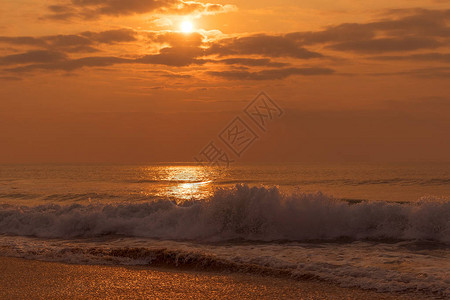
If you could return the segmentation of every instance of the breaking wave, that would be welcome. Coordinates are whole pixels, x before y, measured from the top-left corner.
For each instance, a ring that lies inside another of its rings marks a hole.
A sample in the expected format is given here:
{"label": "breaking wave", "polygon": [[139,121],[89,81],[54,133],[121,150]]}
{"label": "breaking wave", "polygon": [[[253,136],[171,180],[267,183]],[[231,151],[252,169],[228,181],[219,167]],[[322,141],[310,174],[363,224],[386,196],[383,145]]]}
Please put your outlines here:
{"label": "breaking wave", "polygon": [[151,202],[134,204],[112,204],[64,205],[50,204],[30,207],[26,206],[0,205],[0,234],[54,238],[93,237],[108,235],[122,235],[132,237],[143,237],[163,239],[221,241],[236,239],[266,241],[292,241],[350,239],[350,240],[375,239],[409,240],[414,239],[450,243],[450,199],[424,198],[414,203],[364,202],[351,204],[319,193],[311,194],[283,194],[277,188],[251,187],[244,185],[237,185],[233,188],[218,190],[208,199],[177,204],[169,199],[157,199]]}
{"label": "breaking wave", "polygon": [[[441,264],[437,261],[430,265],[430,259],[424,260],[424,254],[409,254],[419,267],[417,271],[414,266],[402,271],[395,268],[386,268],[375,261],[370,264],[362,265],[355,264],[355,260],[370,260],[369,255],[377,256],[375,248],[371,254],[365,247],[354,246],[346,251],[341,248],[338,250],[344,258],[339,261],[330,259],[336,251],[335,247],[322,246],[321,252],[316,248],[309,249],[297,244],[290,244],[290,257],[276,255],[281,251],[280,245],[254,244],[250,247],[234,246],[230,245],[224,249],[192,244],[168,244],[152,245],[158,241],[145,241],[150,247],[98,245],[80,240],[76,240],[72,243],[55,240],[39,240],[35,238],[24,238],[20,240],[9,240],[3,236],[0,240],[0,248],[4,256],[20,257],[48,261],[55,261],[75,264],[134,265],[160,267],[186,268],[195,270],[245,273],[283,277],[302,280],[309,279],[332,282],[344,287],[355,287],[374,290],[381,292],[400,292],[413,293],[419,299],[426,295],[438,299],[448,299],[450,293],[449,282],[445,275],[444,258],[440,258]],[[402,252],[388,252],[384,254],[385,262],[389,264],[404,259]],[[378,253],[383,253],[387,247],[384,243]],[[421,262],[429,264],[425,270],[420,266]],[[257,248],[257,254],[252,253],[252,248]],[[131,239],[122,242],[134,243]],[[312,255],[318,259],[308,259]]]}

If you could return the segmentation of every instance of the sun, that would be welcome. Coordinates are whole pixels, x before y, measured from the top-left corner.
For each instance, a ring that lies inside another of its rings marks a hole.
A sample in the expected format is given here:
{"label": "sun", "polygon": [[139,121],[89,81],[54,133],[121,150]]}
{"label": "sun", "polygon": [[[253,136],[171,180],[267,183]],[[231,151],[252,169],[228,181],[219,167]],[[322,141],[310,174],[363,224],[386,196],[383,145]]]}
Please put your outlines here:
{"label": "sun", "polygon": [[190,21],[183,21],[180,26],[181,31],[185,33],[189,33],[193,31],[194,27],[193,23]]}

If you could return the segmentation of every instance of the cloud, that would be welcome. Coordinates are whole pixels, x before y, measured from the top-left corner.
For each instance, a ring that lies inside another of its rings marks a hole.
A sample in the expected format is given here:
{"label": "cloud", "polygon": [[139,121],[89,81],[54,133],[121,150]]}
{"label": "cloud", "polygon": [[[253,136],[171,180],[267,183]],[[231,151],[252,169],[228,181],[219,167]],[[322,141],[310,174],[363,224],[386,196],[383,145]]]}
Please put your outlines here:
{"label": "cloud", "polygon": [[423,78],[439,79],[450,78],[450,67],[439,67],[435,68],[428,68],[416,69],[405,72],[403,72],[403,74]]}
{"label": "cloud", "polygon": [[188,46],[193,47],[199,47],[203,45],[205,37],[201,34],[196,32],[190,34],[186,34],[178,32],[165,32],[161,33],[155,32],[151,32],[147,34],[147,35],[151,42],[162,44],[167,44],[173,47],[184,47]]}
{"label": "cloud", "polygon": [[[56,50],[32,50],[24,53],[5,56],[0,58],[0,65],[19,65],[29,63],[29,66],[18,66],[9,70],[17,72],[23,72],[41,69],[71,71],[85,67],[106,66],[122,63],[145,64],[162,65],[178,67],[193,65],[202,65],[206,63],[213,63],[229,65],[254,66],[281,67],[288,65],[287,63],[274,62],[267,58],[236,57],[224,59],[206,59],[204,36],[199,33],[194,33],[189,35],[173,32],[166,32],[162,33],[148,32],[139,33],[131,30],[124,29],[99,32],[84,32],[79,34],[50,36],[24,40],[35,45],[39,45],[44,48],[50,48]],[[138,34],[146,38],[157,47],[162,47],[157,53],[138,56],[134,58],[123,58],[112,56],[98,56],[70,59],[65,52],[70,53],[76,48],[96,46],[100,43],[108,44],[135,41]],[[22,38],[5,40],[8,42],[22,40]]]}
{"label": "cloud", "polygon": [[274,62],[269,59],[265,58],[264,59],[244,58],[227,58],[229,59],[211,60],[211,62],[227,64],[228,65],[232,65],[253,66],[262,66],[279,67],[283,67],[288,65],[290,64],[286,63]]}
{"label": "cloud", "polygon": [[20,37],[10,37],[0,36],[0,43],[8,44],[18,46],[29,46],[37,48],[42,48],[54,50],[58,50],[68,52],[94,52],[99,51],[93,47],[102,44],[112,44],[136,41],[137,32],[130,29],[118,29],[116,30],[111,30],[99,32],[83,32],[79,34],[61,35],[54,35],[38,37],[18,36]]}
{"label": "cloud", "polygon": [[129,63],[133,63],[133,60],[116,57],[84,57],[86,58],[74,59],[69,59],[61,61],[49,63],[40,63],[8,69],[8,71],[13,72],[26,72],[36,70],[56,70],[71,71],[85,67],[102,67],[111,66],[116,64]]}
{"label": "cloud", "polygon": [[395,72],[387,73],[389,72],[379,73],[375,73],[369,75],[376,76],[389,76],[404,75],[416,77],[420,78],[435,79],[443,79],[450,78],[450,67],[433,67],[429,68],[424,68],[414,69],[403,71]]}
{"label": "cloud", "polygon": [[222,40],[212,45],[207,52],[221,56],[241,54],[254,54],[272,57],[289,57],[306,59],[311,58],[324,57],[319,53],[310,51],[304,47],[312,45],[323,45],[328,49],[345,52],[372,53],[411,51],[423,49],[434,49],[450,44],[450,10],[431,10],[417,9],[408,11],[409,14],[395,19],[387,19],[366,23],[347,23],[329,27],[323,30],[311,32],[295,32],[282,35],[267,35],[263,34]]}
{"label": "cloud", "polygon": [[4,56],[0,58],[0,66],[19,64],[40,63],[54,63],[52,62],[62,61],[67,59],[66,55],[62,53],[54,51],[40,50],[36,50],[30,51],[24,53]]}
{"label": "cloud", "polygon": [[119,29],[115,30],[111,30],[100,32],[89,32],[91,31],[81,33],[80,35],[85,37],[95,42],[108,44],[124,42],[129,42],[136,41],[137,32],[133,30],[129,29]]}
{"label": "cloud", "polygon": [[[29,63],[29,66],[18,66],[9,70],[16,72],[24,72],[42,69],[51,70],[60,70],[71,71],[85,67],[109,66],[123,63],[163,65],[181,67],[195,64],[200,65],[206,63],[206,60],[200,59],[204,54],[204,50],[202,47],[204,38],[201,34],[195,33],[188,35],[168,32],[160,34],[156,33],[138,32],[125,29],[97,32],[83,32],[79,34],[46,36],[38,38],[20,37],[13,38],[5,37],[0,37],[0,41],[8,43],[26,43],[33,46],[39,46],[43,50],[32,50],[24,53],[5,56],[0,58],[0,64],[7,65],[18,65]],[[117,43],[124,43],[136,41],[138,35],[149,38],[150,43],[154,44],[155,48],[162,47],[157,53],[144,55],[138,55],[130,53],[127,58],[123,58],[115,56],[96,56],[72,59],[66,53],[74,52],[74,49],[80,49],[105,44],[109,45]]]}
{"label": "cloud", "polygon": [[24,46],[30,46],[43,47],[47,46],[47,44],[43,39],[39,38],[25,36],[19,37],[14,37],[0,36],[0,43],[15,45]]}
{"label": "cloud", "polygon": [[27,46],[36,48],[40,48],[58,50],[63,50],[67,52],[94,52],[99,51],[93,47],[94,43],[88,39],[81,36],[73,35],[55,35],[57,36],[38,37],[40,38],[28,37],[0,37],[0,43],[8,44],[18,46]]}
{"label": "cloud", "polygon": [[348,51],[364,53],[377,53],[399,51],[410,51],[420,49],[433,49],[448,44],[450,35],[450,28],[448,25],[450,21],[450,10],[431,10],[417,9],[415,10],[408,10],[409,15],[403,16],[396,19],[385,19],[380,21],[365,23],[351,23],[341,24],[337,26],[331,26],[322,31],[310,32],[301,32],[289,33],[285,37],[303,45],[326,44],[328,48],[340,51]]}
{"label": "cloud", "polygon": [[432,53],[428,53],[416,54],[400,56],[399,55],[395,56],[377,56],[371,57],[371,59],[380,60],[392,61],[397,60],[401,60],[422,61],[435,61],[439,62],[450,63],[450,53],[440,53],[434,52]]}
{"label": "cloud", "polygon": [[71,0],[61,4],[55,5],[51,5],[47,8],[50,10],[51,14],[46,17],[56,19],[68,19],[76,16],[86,18],[96,18],[105,15],[111,15],[116,16],[151,12],[161,8],[174,5],[177,1],[175,0],[130,0],[125,1],[119,0]]}
{"label": "cloud", "polygon": [[271,57],[289,57],[301,59],[307,59],[324,57],[322,54],[305,49],[294,40],[281,36],[261,34],[243,37],[228,38],[212,43],[207,51],[208,54],[215,54],[220,56],[237,55],[261,55]]}
{"label": "cloud", "polygon": [[423,49],[437,48],[443,45],[443,44],[431,38],[426,38],[407,37],[403,38],[382,38],[376,39],[355,41],[351,41],[340,43],[334,44],[328,47],[329,48],[334,50],[343,51],[350,51],[364,53],[394,52],[397,51],[409,51]]}
{"label": "cloud", "polygon": [[295,32],[286,34],[285,38],[292,40],[303,45],[308,45],[329,43],[334,42],[341,42],[359,40],[366,40],[375,37],[375,33],[373,29],[369,29],[362,24],[354,23],[347,23],[336,26],[329,27],[325,30],[312,32]]}
{"label": "cloud", "polygon": [[[13,68],[6,69],[6,71],[17,73],[21,73],[39,70],[57,70],[69,72],[86,67],[105,67],[120,64],[138,64],[163,65],[175,67],[182,67],[192,65],[202,65],[209,63],[258,67],[281,67],[288,64],[273,62],[269,59],[234,58],[219,60],[204,59],[200,58],[203,54],[203,49],[195,47],[167,47],[161,49],[159,53],[147,55],[135,58],[124,58],[112,56],[99,56],[71,59],[59,52],[43,51],[30,51],[25,53],[5,56],[0,58],[0,65],[6,66],[15,65]],[[280,79],[293,75],[326,75],[331,74],[335,71],[327,68],[293,68],[268,69],[255,72],[241,71],[233,71],[209,72],[209,74],[229,79],[242,79],[257,80]],[[187,76],[180,77],[172,76],[179,78],[187,78]]]}
{"label": "cloud", "polygon": [[215,14],[227,12],[237,10],[236,6],[227,4],[228,5],[217,4],[205,3],[193,1],[179,1],[176,5],[167,9],[168,13],[187,14],[213,15]]}
{"label": "cloud", "polygon": [[207,61],[196,58],[203,55],[203,50],[200,48],[186,46],[188,47],[168,47],[161,49],[159,54],[149,55],[144,56],[136,60],[137,63],[148,64],[158,64],[170,66],[186,66],[194,64],[202,65]]}
{"label": "cloud", "polygon": [[398,19],[390,20],[384,20],[363,25],[368,29],[383,31],[388,32],[392,35],[403,36],[406,34],[412,34],[420,36],[439,37],[448,37],[450,34],[450,29],[447,22],[450,20],[450,9],[444,10],[435,10],[417,9],[413,11],[412,15],[402,17]]}
{"label": "cloud", "polygon": [[[449,54],[434,50],[430,53],[398,53],[401,52],[443,48],[450,43],[449,33],[450,11],[410,10],[376,22],[343,24],[333,26],[314,32],[296,32],[285,34],[258,34],[227,37],[222,35],[208,36],[199,32],[188,34],[166,31],[155,32],[141,31],[124,28],[97,32],[87,31],[75,34],[53,35],[38,37],[26,36],[10,37],[0,36],[0,44],[7,44],[10,54],[0,57],[0,66],[5,70],[24,73],[39,70],[60,70],[69,72],[84,68],[113,66],[119,64],[162,65],[172,67],[201,66],[200,70],[214,76],[227,79],[260,80],[280,79],[296,75],[326,75],[333,74],[334,70],[323,63],[312,68],[306,68],[299,64],[299,60],[319,59],[330,58],[326,54],[332,52],[338,58],[336,52],[355,52],[354,60],[369,59],[384,61],[399,60],[450,62]],[[118,9],[123,6],[134,10],[139,6],[133,0],[129,3],[125,1],[73,0],[79,7],[108,7]],[[392,73],[374,73],[373,76],[390,75],[409,75],[430,78],[434,76],[448,77],[448,69],[423,69]],[[151,1],[143,1],[140,5],[149,4]],[[218,9],[206,6],[201,5],[211,10]],[[142,49],[149,49],[145,54]],[[337,58],[330,63],[337,63]],[[231,68],[224,70],[224,65]],[[313,49],[321,49],[320,53]],[[59,8],[61,12],[66,10]]]}
{"label": "cloud", "polygon": [[311,76],[318,75],[329,75],[334,73],[334,70],[327,68],[286,68],[282,69],[270,69],[259,71],[254,72],[246,71],[211,71],[206,73],[213,76],[231,80],[268,80],[283,79],[290,76],[295,75]]}
{"label": "cloud", "polygon": [[13,76],[0,76],[0,80],[7,81],[18,81],[22,80],[22,78]]}
{"label": "cloud", "polygon": [[47,6],[50,12],[46,17],[51,19],[64,20],[76,17],[81,17],[87,19],[94,19],[103,16],[118,16],[138,14],[151,13],[188,14],[207,15],[226,12],[235,9],[235,6],[218,4],[205,3],[194,1],[170,0],[81,0],[71,0],[61,4]]}
{"label": "cloud", "polygon": [[191,75],[187,74],[171,73],[164,73],[166,74],[162,74],[161,76],[169,78],[180,79],[188,79],[194,77]]}
{"label": "cloud", "polygon": [[412,11],[412,15],[405,16],[395,19],[384,19],[380,21],[365,23],[346,23],[335,26],[331,26],[322,31],[310,32],[299,32],[289,34],[286,36],[307,44],[334,42],[341,42],[357,40],[367,40],[380,35],[389,36],[404,37],[405,35],[410,36],[442,37],[447,38],[450,34],[450,27],[447,25],[450,20],[450,10],[428,10],[421,9]]}

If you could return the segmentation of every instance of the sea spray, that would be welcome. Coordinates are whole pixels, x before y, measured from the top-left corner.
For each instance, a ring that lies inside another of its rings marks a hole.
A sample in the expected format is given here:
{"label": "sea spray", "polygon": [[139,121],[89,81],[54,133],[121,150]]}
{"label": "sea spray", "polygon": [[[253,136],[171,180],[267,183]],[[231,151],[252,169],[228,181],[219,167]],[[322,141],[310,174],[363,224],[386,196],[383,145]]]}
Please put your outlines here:
{"label": "sea spray", "polygon": [[416,239],[450,243],[450,203],[448,199],[429,198],[414,203],[366,202],[351,204],[320,193],[305,193],[283,194],[277,188],[253,187],[239,184],[232,188],[218,189],[211,198],[178,205],[173,201],[162,198],[145,203],[109,204],[78,204],[68,205],[48,204],[36,206],[24,206],[4,205],[0,206],[0,234],[54,238],[90,237],[110,235],[117,235],[166,239],[221,241],[235,239],[269,241],[284,240],[292,241],[350,239],[351,240],[378,239],[407,240]]}

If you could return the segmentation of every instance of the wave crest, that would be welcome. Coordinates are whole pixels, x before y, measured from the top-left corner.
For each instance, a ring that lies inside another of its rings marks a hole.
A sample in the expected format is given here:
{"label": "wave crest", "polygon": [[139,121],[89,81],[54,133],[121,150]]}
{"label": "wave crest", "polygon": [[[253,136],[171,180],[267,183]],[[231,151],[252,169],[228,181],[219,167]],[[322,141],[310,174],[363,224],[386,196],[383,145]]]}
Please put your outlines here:
{"label": "wave crest", "polygon": [[430,198],[415,203],[403,204],[383,202],[365,202],[350,204],[319,193],[283,195],[277,188],[252,187],[237,184],[234,188],[217,190],[212,197],[203,201],[194,201],[179,205],[167,199],[158,199],[151,202],[135,204],[96,204],[84,205],[78,204],[67,206],[52,204],[31,207],[4,205],[0,206],[0,234],[6,234],[52,238],[91,237],[114,234],[136,237],[195,240],[221,241],[235,239],[271,241],[278,240],[300,241],[305,240],[330,240],[342,238],[348,238],[352,240],[367,239],[392,239],[396,240],[411,239],[433,240],[450,244],[450,200]]}

